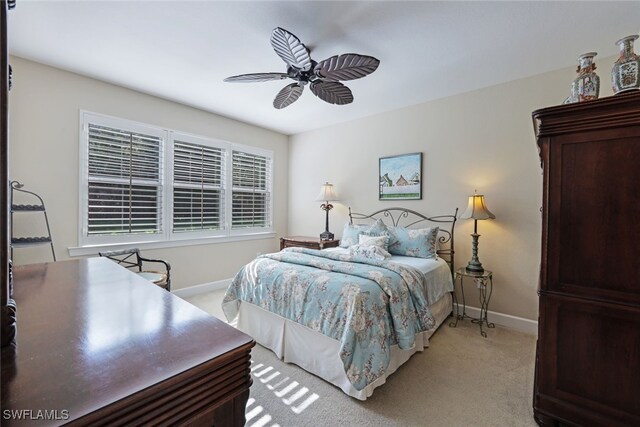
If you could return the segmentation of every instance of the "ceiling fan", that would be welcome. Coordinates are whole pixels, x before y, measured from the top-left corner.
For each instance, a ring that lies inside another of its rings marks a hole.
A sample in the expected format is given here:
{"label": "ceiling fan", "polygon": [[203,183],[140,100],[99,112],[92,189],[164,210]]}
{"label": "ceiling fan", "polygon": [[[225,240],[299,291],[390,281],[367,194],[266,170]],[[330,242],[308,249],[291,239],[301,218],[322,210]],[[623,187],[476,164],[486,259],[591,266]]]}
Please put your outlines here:
{"label": "ceiling fan", "polygon": [[350,53],[333,56],[318,63],[311,59],[309,50],[296,36],[284,29],[277,27],[272,31],[271,44],[275,51],[287,65],[287,73],[278,73],[274,72],[245,74],[225,78],[224,82],[261,82],[289,78],[297,81],[286,86],[278,93],[273,102],[273,106],[277,109],[281,109],[290,105],[298,99],[302,93],[305,85],[309,84],[312,92],[321,99],[332,104],[342,105],[352,103],[354,98],[351,90],[338,81],[353,80],[367,76],[376,70],[380,61],[374,57]]}

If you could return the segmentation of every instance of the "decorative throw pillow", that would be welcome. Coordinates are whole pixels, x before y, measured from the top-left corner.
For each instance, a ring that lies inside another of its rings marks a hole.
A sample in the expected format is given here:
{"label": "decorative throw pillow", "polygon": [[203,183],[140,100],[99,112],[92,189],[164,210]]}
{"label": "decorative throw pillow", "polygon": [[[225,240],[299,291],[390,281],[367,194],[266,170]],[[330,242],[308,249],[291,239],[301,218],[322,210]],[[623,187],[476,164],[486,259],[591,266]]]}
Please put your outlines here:
{"label": "decorative throw pillow", "polygon": [[380,260],[384,260],[392,256],[386,250],[379,246],[362,244],[357,244],[353,245],[349,248],[351,256],[352,255],[362,256],[371,259]]}
{"label": "decorative throw pillow", "polygon": [[386,249],[388,251],[391,246],[397,244],[397,240],[394,235],[391,231],[394,227],[387,227],[381,219],[377,219],[375,223],[371,225],[371,226],[366,232],[367,234],[372,235],[387,235],[389,238]]}
{"label": "decorative throw pillow", "polygon": [[359,233],[367,230],[371,226],[364,224],[360,224],[354,225],[347,222],[344,227],[342,237],[340,243],[340,247],[347,248],[353,245],[358,244],[358,237]]}
{"label": "decorative throw pillow", "polygon": [[437,255],[437,237],[439,228],[435,227],[420,229],[409,229],[402,227],[390,227],[388,231],[390,235],[389,251],[391,254],[423,258],[435,258]]}
{"label": "decorative throw pillow", "polygon": [[386,251],[388,244],[389,237],[385,234],[380,236],[372,235],[366,232],[361,232],[358,237],[358,244],[368,246],[376,246],[380,247]]}
{"label": "decorative throw pillow", "polygon": [[382,235],[388,231],[388,228],[381,219],[377,219],[369,228],[369,229],[365,231],[373,235]]}

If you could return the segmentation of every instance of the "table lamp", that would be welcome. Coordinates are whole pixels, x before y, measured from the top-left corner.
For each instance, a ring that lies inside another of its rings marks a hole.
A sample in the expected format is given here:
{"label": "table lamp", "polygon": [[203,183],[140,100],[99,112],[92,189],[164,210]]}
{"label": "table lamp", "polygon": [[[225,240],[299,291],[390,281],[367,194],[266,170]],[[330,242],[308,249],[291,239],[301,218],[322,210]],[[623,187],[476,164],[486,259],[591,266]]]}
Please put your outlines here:
{"label": "table lamp", "polygon": [[320,240],[334,240],[334,234],[329,231],[329,212],[334,206],[328,202],[333,201],[337,201],[338,199],[334,191],[332,184],[327,182],[321,186],[320,193],[316,199],[318,201],[322,201],[326,202],[321,205],[321,209],[325,211],[326,215],[325,231],[320,234]]}
{"label": "table lamp", "polygon": [[489,211],[485,203],[484,196],[480,194],[479,196],[475,190],[475,195],[469,196],[468,205],[465,211],[461,214],[460,219],[474,219],[474,231],[472,235],[472,257],[465,269],[469,272],[482,274],[485,271],[478,257],[478,239],[480,235],[477,232],[477,220],[495,219],[495,215]]}

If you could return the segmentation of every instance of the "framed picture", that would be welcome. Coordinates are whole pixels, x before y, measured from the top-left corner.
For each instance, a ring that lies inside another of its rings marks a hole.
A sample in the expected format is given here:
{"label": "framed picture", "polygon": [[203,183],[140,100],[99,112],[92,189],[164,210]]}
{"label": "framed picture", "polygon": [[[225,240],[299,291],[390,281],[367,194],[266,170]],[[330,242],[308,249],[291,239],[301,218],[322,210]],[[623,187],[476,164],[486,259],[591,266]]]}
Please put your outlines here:
{"label": "framed picture", "polygon": [[383,157],[379,159],[379,200],[420,200],[422,197],[422,153],[412,153],[388,157]]}

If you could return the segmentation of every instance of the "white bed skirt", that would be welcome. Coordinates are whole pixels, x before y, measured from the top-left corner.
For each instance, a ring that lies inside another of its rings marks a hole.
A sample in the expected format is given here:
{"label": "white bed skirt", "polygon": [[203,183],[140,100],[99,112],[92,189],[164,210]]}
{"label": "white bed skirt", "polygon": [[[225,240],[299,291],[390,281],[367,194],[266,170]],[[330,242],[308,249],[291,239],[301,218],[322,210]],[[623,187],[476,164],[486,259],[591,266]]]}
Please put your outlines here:
{"label": "white bed skirt", "polygon": [[241,302],[238,313],[237,322],[237,328],[251,336],[261,345],[270,349],[281,359],[288,363],[294,363],[309,372],[320,377],[338,387],[346,394],[360,400],[365,400],[372,395],[373,390],[386,382],[386,378],[394,372],[414,354],[428,346],[428,339],[449,315],[452,309],[452,299],[450,293],[446,293],[444,297],[429,307],[436,321],[434,328],[416,335],[415,346],[409,350],[402,350],[396,345],[391,346],[391,359],[386,374],[362,390],[356,390],[347,378],[342,361],[339,356],[340,342],[328,337],[305,326],[289,320],[261,308],[251,303]]}

